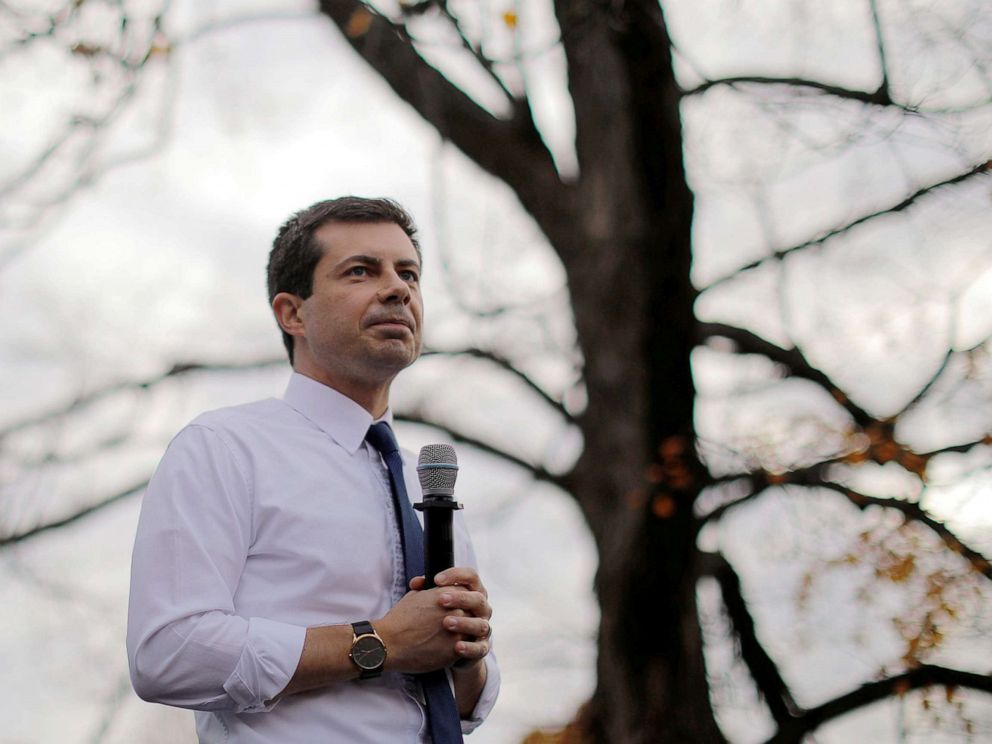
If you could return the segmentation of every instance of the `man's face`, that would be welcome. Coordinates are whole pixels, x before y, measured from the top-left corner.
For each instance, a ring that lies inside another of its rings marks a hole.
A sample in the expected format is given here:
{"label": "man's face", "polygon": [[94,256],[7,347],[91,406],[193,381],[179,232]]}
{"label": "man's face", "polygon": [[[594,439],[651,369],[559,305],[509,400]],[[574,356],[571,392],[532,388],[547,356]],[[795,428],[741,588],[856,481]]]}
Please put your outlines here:
{"label": "man's face", "polygon": [[325,251],[314,271],[312,293],[303,303],[300,312],[305,331],[304,338],[297,338],[297,349],[304,343],[318,367],[332,379],[361,381],[367,384],[389,380],[418,357],[422,346],[423,305],[420,290],[420,262],[412,242],[398,225],[391,223],[353,223],[331,222],[319,228],[314,236]]}

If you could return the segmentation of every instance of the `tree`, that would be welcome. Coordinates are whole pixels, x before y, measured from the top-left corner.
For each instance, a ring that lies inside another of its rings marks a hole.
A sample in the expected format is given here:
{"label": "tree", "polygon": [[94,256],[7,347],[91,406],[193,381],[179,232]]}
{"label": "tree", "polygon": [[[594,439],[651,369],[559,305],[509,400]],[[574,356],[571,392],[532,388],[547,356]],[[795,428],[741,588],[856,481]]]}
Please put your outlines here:
{"label": "tree", "polygon": [[[568,403],[568,390],[549,390],[505,349],[449,349],[446,353],[477,357],[522,381],[582,433],[582,453],[566,474],[461,430],[456,421],[415,409],[407,417],[446,429],[455,438],[500,454],[573,494],[592,532],[601,561],[595,584],[602,612],[596,691],[572,728],[582,740],[607,742],[721,742],[726,738],[714,711],[714,672],[708,669],[700,587],[712,579],[718,585],[728,629],[773,722],[772,742],[798,742],[824,723],[884,697],[938,685],[992,692],[987,673],[930,662],[971,589],[987,598],[992,569],[981,545],[973,545],[928,509],[924,499],[933,468],[959,452],[982,456],[991,441],[987,414],[936,437],[925,436],[952,398],[987,401],[987,326],[961,330],[960,309],[975,306],[967,290],[973,276],[959,276],[944,287],[947,330],[940,354],[912,360],[913,380],[892,371],[890,396],[865,388],[841,363],[846,328],[827,327],[822,318],[847,318],[832,300],[822,315],[787,296],[807,292],[811,273],[850,272],[852,250],[875,250],[891,227],[907,230],[957,201],[954,216],[964,235],[988,225],[977,204],[988,195],[989,19],[979,4],[960,1],[952,9],[917,8],[910,19],[894,5],[870,0],[821,17],[809,8],[810,37],[803,37],[802,19],[785,31],[772,19],[744,18],[759,33],[803,40],[856,38],[860,66],[804,64],[785,53],[760,59],[697,59],[711,48],[678,35],[704,26],[690,23],[688,3],[555,1],[553,51],[564,59],[575,134],[573,171],[549,124],[538,125],[539,96],[531,88],[537,10],[427,0],[386,7],[351,0],[321,0],[319,7],[356,51],[438,133],[479,167],[507,184],[546,238],[565,270],[579,353],[584,364]],[[748,600],[747,578],[721,551],[709,549],[706,530],[774,492],[801,505],[810,493],[866,512],[859,539],[803,579],[809,590],[837,565],[870,566],[874,584],[908,585],[910,578],[924,583],[922,618],[900,618],[905,647],[900,666],[818,705],[803,705]],[[729,362],[750,365],[748,385],[736,385],[736,405],[745,411],[759,381],[768,418],[738,435],[718,430],[693,370]],[[706,145],[734,133],[705,131],[719,113],[730,117],[745,111],[754,134],[738,151]],[[770,328],[765,314],[730,322],[729,290],[753,291],[779,316]],[[721,257],[694,227],[738,218],[746,227],[721,239],[749,243]],[[821,180],[869,162],[881,176],[860,173],[836,206],[816,192]],[[876,324],[887,306],[901,307],[890,293],[862,286],[862,305],[876,303]],[[917,486],[907,497],[880,480],[894,469]],[[489,85],[452,83],[467,58]],[[776,410],[767,404],[797,388],[808,403]],[[724,212],[706,223],[693,211],[697,196],[706,209]],[[918,236],[925,246],[944,241],[947,233]],[[461,47],[456,65],[436,52]],[[15,532],[6,544],[35,533]],[[876,261],[891,261],[892,253],[877,253]]]}
{"label": "tree", "polygon": [[[456,3],[418,3],[402,6],[400,15],[387,17],[360,3],[325,0],[320,5],[358,51],[410,105],[478,165],[506,182],[541,228],[566,268],[589,404],[578,418],[585,449],[566,481],[593,530],[601,561],[596,586],[602,609],[597,690],[584,716],[585,733],[594,741],[721,741],[711,708],[695,599],[698,580],[708,572],[719,578],[743,654],[779,727],[776,741],[798,741],[825,718],[822,712],[801,711],[756,636],[731,565],[701,553],[696,542],[701,528],[714,512],[701,518],[697,511],[701,491],[715,482],[695,447],[693,349],[703,339],[718,336],[732,340],[741,352],[761,354],[783,366],[785,373],[823,386],[848,412],[853,430],[865,432],[871,444],[852,450],[874,462],[897,461],[921,475],[935,452],[915,452],[894,435],[898,416],[879,419],[860,407],[796,348],[779,347],[746,329],[724,324],[697,324],[692,311],[698,292],[691,278],[693,197],[684,168],[681,105],[717,86],[744,88],[764,97],[763,89],[786,88],[796,100],[813,93],[835,101],[923,116],[924,94],[899,72],[890,72],[886,55],[887,28],[876,3],[867,4],[876,32],[881,78],[875,90],[857,90],[799,77],[738,74],[683,89],[674,72],[671,35],[660,6],[653,2],[595,3],[558,1],[554,4],[575,118],[576,177],[562,178],[534,120],[525,89],[511,89],[481,42],[466,31]],[[413,16],[428,13],[453,24],[471,53],[505,90],[509,115],[495,117],[464,94],[418,54]],[[784,473],[750,472],[745,500],[772,484],[793,482],[836,489],[862,506],[875,502],[931,527],[987,577],[990,573],[984,556],[963,544],[917,504],[891,499],[862,497],[831,481],[827,464],[851,456],[852,448],[842,447],[829,459]],[[918,187],[906,197],[738,269],[737,274],[827,241],[882,215],[906,211],[938,189],[967,182],[988,172],[987,156],[958,172]],[[899,682],[957,684],[951,671],[918,668]],[[837,714],[871,698],[867,692],[847,704],[833,703]],[[976,675],[965,684],[988,690],[989,680]]]}

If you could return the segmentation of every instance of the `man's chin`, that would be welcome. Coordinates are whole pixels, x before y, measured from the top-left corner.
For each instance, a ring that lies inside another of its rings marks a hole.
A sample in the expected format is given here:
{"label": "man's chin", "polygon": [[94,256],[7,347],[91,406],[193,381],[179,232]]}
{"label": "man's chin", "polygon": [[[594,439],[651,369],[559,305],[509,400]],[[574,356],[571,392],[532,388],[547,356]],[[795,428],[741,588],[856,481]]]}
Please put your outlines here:
{"label": "man's chin", "polygon": [[419,350],[410,346],[408,340],[393,339],[380,343],[371,355],[377,367],[388,369],[393,369],[398,372],[413,363],[419,356]]}

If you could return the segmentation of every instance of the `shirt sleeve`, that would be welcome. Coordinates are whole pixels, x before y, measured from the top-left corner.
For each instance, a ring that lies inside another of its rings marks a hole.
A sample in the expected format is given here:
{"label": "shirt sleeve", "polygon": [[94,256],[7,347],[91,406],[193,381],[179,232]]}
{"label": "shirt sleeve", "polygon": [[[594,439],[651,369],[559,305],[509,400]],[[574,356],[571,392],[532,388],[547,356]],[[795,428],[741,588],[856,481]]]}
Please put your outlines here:
{"label": "shirt sleeve", "polygon": [[495,657],[492,652],[484,659],[487,669],[487,675],[486,682],[474,709],[470,717],[466,719],[461,719],[461,729],[463,734],[469,734],[482,724],[494,707],[500,687],[500,676]]}
{"label": "shirt sleeve", "polygon": [[127,649],[132,685],[144,700],[199,710],[221,710],[241,713],[269,710],[294,673],[302,652],[306,628],[263,618],[237,616],[233,598],[248,554],[252,532],[252,492],[247,470],[217,431],[193,423],[172,441],[144,496],[133,553],[127,635]]}

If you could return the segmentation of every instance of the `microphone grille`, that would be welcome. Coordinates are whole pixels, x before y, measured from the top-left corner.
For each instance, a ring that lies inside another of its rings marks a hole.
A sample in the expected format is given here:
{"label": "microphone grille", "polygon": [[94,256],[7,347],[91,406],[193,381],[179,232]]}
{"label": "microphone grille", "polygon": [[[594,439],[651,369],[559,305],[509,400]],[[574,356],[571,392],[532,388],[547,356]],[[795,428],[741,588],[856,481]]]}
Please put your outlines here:
{"label": "microphone grille", "polygon": [[418,459],[417,470],[423,493],[432,494],[453,495],[458,470],[457,459],[454,448],[447,444],[430,444],[422,447]]}

